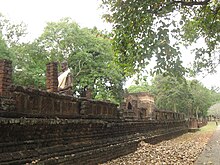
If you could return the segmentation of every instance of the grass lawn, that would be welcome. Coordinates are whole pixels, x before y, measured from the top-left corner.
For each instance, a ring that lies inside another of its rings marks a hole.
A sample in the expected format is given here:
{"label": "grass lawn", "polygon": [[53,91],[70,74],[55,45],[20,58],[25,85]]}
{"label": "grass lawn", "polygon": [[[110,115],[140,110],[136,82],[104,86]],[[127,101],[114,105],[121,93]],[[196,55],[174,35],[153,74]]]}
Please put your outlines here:
{"label": "grass lawn", "polygon": [[199,132],[202,133],[211,132],[215,131],[217,127],[215,122],[207,122],[209,123],[205,126],[200,128]]}

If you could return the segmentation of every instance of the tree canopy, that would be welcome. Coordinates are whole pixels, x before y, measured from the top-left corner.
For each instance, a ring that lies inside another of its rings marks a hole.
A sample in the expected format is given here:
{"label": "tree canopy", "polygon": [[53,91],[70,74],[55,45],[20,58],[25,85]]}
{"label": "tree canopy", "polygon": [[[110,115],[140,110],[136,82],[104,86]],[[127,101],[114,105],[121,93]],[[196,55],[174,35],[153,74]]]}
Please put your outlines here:
{"label": "tree canopy", "polygon": [[114,43],[114,48],[116,52],[117,59],[128,75],[145,68],[153,58],[156,59],[156,65],[153,69],[153,73],[168,73],[175,76],[182,76],[189,69],[182,66],[180,47],[184,45],[188,46],[199,41],[197,40],[203,38],[206,46],[195,49],[194,70],[197,72],[202,70],[202,68],[207,68],[210,73],[213,70],[219,62],[220,40],[220,2],[217,0],[196,0],[194,1],[180,0],[113,0],[102,0],[104,6],[107,10],[106,14],[103,17],[109,22],[113,23]]}
{"label": "tree canopy", "polygon": [[168,76],[164,77],[161,75],[157,75],[152,82],[152,86],[151,91],[155,96],[155,103],[157,108],[166,110],[170,110],[178,112],[183,112],[189,115],[189,111],[191,107],[190,107],[192,95],[191,94],[187,84],[185,81],[180,81],[176,79],[178,78]]}
{"label": "tree canopy", "polygon": [[150,86],[147,82],[143,82],[137,85],[133,85],[129,86],[127,90],[128,90],[129,93],[133,93],[144,92],[152,92],[149,90],[151,90]]}
{"label": "tree canopy", "polygon": [[4,39],[3,40],[1,33],[0,35],[0,58],[9,58],[10,56],[10,52]]}
{"label": "tree canopy", "polygon": [[220,118],[220,103],[217,103],[213,105],[208,109],[208,115],[211,115],[215,117]]}
{"label": "tree canopy", "polygon": [[112,49],[110,40],[107,34],[102,33],[96,29],[80,28],[78,24],[73,21],[69,18],[65,18],[57,22],[52,22],[47,25],[43,33],[37,40],[38,45],[41,45],[42,49],[47,52],[47,59],[54,61],[61,61],[65,59],[68,61],[74,80],[74,89],[79,93],[85,92],[85,90],[90,89],[93,91],[93,97],[95,98],[110,99],[115,98],[120,99],[122,92],[122,87],[124,79],[122,73],[117,65],[114,61],[114,54]]}
{"label": "tree canopy", "polygon": [[203,86],[200,82],[196,80],[192,80],[188,81],[182,79],[181,81],[174,77],[169,76],[157,75],[152,81],[152,85],[148,85],[147,83],[143,83],[139,85],[133,85],[128,88],[129,93],[130,92],[148,92],[153,95],[154,95],[155,99],[155,104],[156,108],[164,110],[169,110],[178,112],[182,112],[186,114],[186,116],[193,117],[191,116],[198,117],[206,116],[207,112],[210,106],[220,101],[220,94],[213,90],[210,90]]}
{"label": "tree canopy", "polygon": [[[21,85],[45,88],[45,80],[46,64],[51,61],[62,62],[63,60],[67,60],[73,77],[73,88],[75,92],[81,94],[89,89],[92,90],[93,98],[104,100],[110,100],[114,102],[118,102],[121,99],[123,87],[124,77],[118,65],[114,61],[114,54],[112,48],[111,42],[108,35],[96,29],[81,28],[79,25],[69,18],[64,18],[57,22],[49,22],[45,28],[41,36],[36,39],[32,42],[25,43],[19,42],[14,42],[16,37],[12,35],[7,39],[6,35],[11,33],[11,31],[17,32],[25,34],[25,29],[21,26],[11,26],[17,28],[8,28],[6,33],[3,34],[4,30],[1,29],[0,42],[0,46],[1,58],[8,58],[12,60],[14,65],[14,83]],[[2,26],[5,30],[8,24],[7,25],[3,20]],[[22,35],[17,35],[18,41]]]}

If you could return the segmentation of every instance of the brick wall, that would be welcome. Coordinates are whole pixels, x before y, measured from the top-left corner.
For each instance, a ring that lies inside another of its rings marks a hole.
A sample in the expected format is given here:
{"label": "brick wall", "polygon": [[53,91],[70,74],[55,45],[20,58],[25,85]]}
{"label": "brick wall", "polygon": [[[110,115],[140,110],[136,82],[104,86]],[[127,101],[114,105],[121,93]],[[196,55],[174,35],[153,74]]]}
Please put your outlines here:
{"label": "brick wall", "polygon": [[128,153],[135,151],[140,141],[144,140],[148,142],[152,142],[168,136],[184,133],[187,129],[185,121],[167,122],[147,121],[149,122],[128,122],[117,120],[118,121],[109,120],[87,119],[56,119],[34,118],[0,118],[0,128],[1,132],[0,139],[0,164],[22,164],[34,162],[42,164],[77,164],[81,165],[86,164],[97,164]]}
{"label": "brick wall", "polygon": [[4,95],[2,96],[8,95],[7,89],[12,83],[12,62],[8,60],[3,59],[5,60],[0,59],[0,95]]}
{"label": "brick wall", "polygon": [[189,126],[189,129],[198,129],[198,120],[195,118],[190,118],[188,124],[189,124],[188,128]]}
{"label": "brick wall", "polygon": [[57,67],[55,63],[47,64],[47,87],[48,91],[11,85],[11,62],[4,60],[0,60],[0,67],[1,79],[0,98],[0,164],[23,164],[27,163],[54,164],[96,164],[131,152],[135,150],[140,140],[152,141],[155,139],[187,131],[187,125],[184,119],[178,117],[177,120],[164,120],[165,113],[158,113],[162,121],[151,120],[139,121],[141,120],[126,121],[123,117],[119,118],[119,112],[116,105],[108,102],[98,101],[87,99],[79,99],[69,96],[62,95],[55,93],[57,89]]}
{"label": "brick wall", "polygon": [[14,100],[13,104],[14,110],[9,110],[5,109],[2,113],[0,110],[0,116],[11,117],[11,116],[22,117],[27,117],[31,116],[38,117],[51,117],[56,118],[54,117],[65,118],[94,118],[98,119],[99,118],[118,119],[118,113],[117,105],[112,103],[102,101],[98,101],[80,98],[75,98],[71,96],[65,95],[61,95],[57,93],[53,93],[37,89],[29,88],[25,88],[21,86],[10,86],[9,90],[12,96],[11,100]]}
{"label": "brick wall", "polygon": [[81,99],[81,107],[80,114],[88,117],[92,117],[99,118],[99,117],[104,118],[118,118],[118,112],[117,105],[112,103],[102,101],[92,100],[85,99]]}
{"label": "brick wall", "polygon": [[[116,105],[112,103],[88,99],[77,99],[71,96],[61,95],[57,93],[58,79],[58,70],[56,62],[52,62],[47,64],[46,77],[47,77],[46,81],[47,91],[44,91],[37,89],[21,87],[22,86],[12,86],[12,63],[7,60],[0,60],[0,95],[9,97],[1,100],[0,109],[4,109],[4,113],[0,111],[0,115],[9,116],[15,116],[20,117],[33,115],[37,117],[49,117],[74,118],[78,117],[89,118],[112,118],[116,119],[120,118],[119,111]],[[137,106],[137,100],[132,100],[132,107],[131,111],[135,112],[131,114],[129,108],[122,118],[127,118],[131,120],[146,120],[150,119],[163,120],[181,120],[185,118],[181,114],[173,112],[161,111],[156,111],[149,116],[144,112],[149,110],[146,108],[138,109],[138,111],[143,113],[136,113],[136,111],[132,109]],[[88,96],[91,95],[91,91],[88,89]],[[126,112],[127,105],[124,110]],[[11,107],[7,110],[7,107]]]}
{"label": "brick wall", "polygon": [[157,120],[184,120],[185,118],[185,117],[184,113],[180,113],[171,111],[169,111],[155,110],[153,116],[154,114],[153,118]]}
{"label": "brick wall", "polygon": [[[0,99],[0,116],[11,117],[24,117],[32,116],[39,117],[50,117],[73,118],[84,117],[95,118],[118,118],[118,114],[117,105],[107,102],[90,100],[88,99],[77,99],[73,97],[69,96],[61,95],[57,93],[58,79],[58,67],[56,62],[52,62],[47,64],[46,77],[47,77],[46,82],[47,91],[43,91],[38,89],[28,88],[12,85],[12,65],[11,61],[5,60],[0,60],[0,96],[5,98]],[[91,95],[91,91],[89,91],[89,95]]]}
{"label": "brick wall", "polygon": [[56,62],[50,62],[52,63],[48,63],[46,66],[46,87],[48,92],[57,92],[58,90],[58,63]]}

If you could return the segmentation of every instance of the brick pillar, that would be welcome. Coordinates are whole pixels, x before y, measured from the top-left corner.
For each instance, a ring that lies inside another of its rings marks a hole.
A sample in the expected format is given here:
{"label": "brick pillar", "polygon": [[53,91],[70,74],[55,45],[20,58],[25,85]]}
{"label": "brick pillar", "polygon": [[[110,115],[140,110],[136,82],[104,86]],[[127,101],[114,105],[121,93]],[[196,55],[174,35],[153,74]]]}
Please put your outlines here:
{"label": "brick pillar", "polygon": [[57,62],[50,62],[52,63],[48,63],[46,66],[46,87],[48,92],[57,92],[58,90],[58,66]]}
{"label": "brick pillar", "polygon": [[88,99],[92,99],[92,90],[91,89],[87,89],[86,92],[86,98]]}
{"label": "brick pillar", "polygon": [[10,60],[0,59],[0,95],[7,95],[9,93],[7,88],[12,84],[12,62]]}

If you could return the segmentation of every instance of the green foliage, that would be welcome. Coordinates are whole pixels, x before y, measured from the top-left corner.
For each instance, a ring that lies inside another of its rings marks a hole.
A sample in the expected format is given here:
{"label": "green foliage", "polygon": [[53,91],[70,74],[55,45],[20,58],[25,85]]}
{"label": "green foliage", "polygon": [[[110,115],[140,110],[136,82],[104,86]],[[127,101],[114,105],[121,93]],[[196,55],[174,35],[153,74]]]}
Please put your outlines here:
{"label": "green foliage", "polygon": [[209,107],[213,104],[213,98],[212,91],[211,91],[204,87],[201,83],[196,80],[192,80],[194,81],[189,82],[189,86],[191,94],[192,94],[192,106],[191,113],[194,113],[195,116],[196,112],[198,116],[205,116],[207,115],[207,111]]}
{"label": "green foliage", "polygon": [[216,129],[217,127],[215,122],[208,122],[207,125],[200,128],[198,133],[203,133],[204,134],[216,131]]}
{"label": "green foliage", "polygon": [[5,42],[6,42],[7,46],[11,47],[11,46],[19,44],[19,43],[24,36],[25,38],[26,32],[26,26],[22,23],[18,24],[14,24],[12,23],[0,13],[0,33]]}
{"label": "green foliage", "polygon": [[138,85],[129,87],[128,90],[130,93],[133,92],[144,92],[146,91],[155,96],[155,104],[158,109],[167,110],[171,110],[177,112],[182,112],[186,114],[188,116],[193,116],[198,117],[205,116],[207,115],[207,111],[211,105],[215,104],[215,103],[220,101],[220,94],[214,91],[215,90],[210,90],[206,88],[199,82],[197,80],[187,81],[183,78],[182,79],[178,79],[174,77],[168,76],[158,75],[153,79],[151,87],[150,86],[146,84]]}
{"label": "green foliage", "polygon": [[13,46],[17,45],[19,40],[25,35],[25,28],[23,24],[13,24],[0,13],[0,58],[9,59],[14,60],[15,59],[15,55],[11,49],[11,46]]}
{"label": "green foliage", "polygon": [[146,82],[144,83],[143,83],[139,85],[132,85],[128,87],[128,92],[131,93],[146,92],[150,92],[150,87]]}
{"label": "green foliage", "polygon": [[46,56],[48,60],[53,61],[63,61],[64,59],[68,61],[70,69],[74,79],[74,84],[73,85],[76,92],[81,93],[85,92],[85,90],[90,89],[93,91],[93,97],[98,99],[111,100],[116,102],[116,100],[119,101],[121,97],[123,81],[124,79],[119,67],[114,63],[114,56],[113,51],[111,47],[111,41],[108,36],[100,32],[96,29],[80,28],[78,24],[74,22],[69,18],[64,18],[58,22],[54,22],[48,23],[43,33],[37,41],[38,43],[47,54]]}
{"label": "green foliage", "polygon": [[[150,0],[146,1],[140,0],[102,0],[104,7],[108,9],[107,13],[103,16],[105,19],[113,24],[114,42],[114,48],[116,52],[117,59],[128,75],[140,70],[148,65],[152,58],[156,58],[156,66],[153,70],[153,73],[161,74],[162,73],[181,77],[187,70],[182,66],[181,55],[179,51],[179,46],[190,44],[197,41],[199,38],[203,37],[208,48],[197,49],[194,66],[198,69],[195,71],[201,71],[201,68],[210,68],[209,71],[212,71],[216,63],[212,60],[216,58],[214,53],[219,51],[219,44],[220,38],[219,34],[220,16],[220,2],[215,0],[216,1],[207,0],[209,1],[178,1]],[[176,39],[174,43],[174,38]]]}
{"label": "green foliage", "polygon": [[3,40],[1,33],[0,36],[0,58],[3,59],[10,59],[8,58],[12,55],[11,54],[6,44],[5,40]]}
{"label": "green foliage", "polygon": [[220,103],[217,103],[213,105],[208,109],[208,115],[212,115],[216,117],[220,118]]}
{"label": "green foliage", "polygon": [[220,93],[218,93],[214,90],[212,88],[211,93],[212,97],[213,95],[212,100],[213,103],[211,107],[209,107],[208,111],[208,115],[213,115],[219,118],[220,118]]}
{"label": "green foliage", "polygon": [[178,112],[183,112],[188,115],[189,114],[188,111],[191,107],[190,108],[192,96],[190,92],[187,84],[185,80],[184,79],[182,80],[181,81],[173,77],[168,76],[164,77],[160,75],[159,74],[153,81],[152,88],[152,92],[155,96],[155,103],[157,108],[167,110],[172,110]]}
{"label": "green foliage", "polygon": [[[219,58],[217,54],[220,52],[220,28],[219,30],[220,22],[220,2],[218,1],[210,1],[207,4],[196,8],[194,6],[193,10],[189,8],[189,7],[182,11],[182,15],[185,19],[185,23],[183,26],[183,33],[182,38],[185,44],[187,45],[191,45],[192,43],[196,43],[199,39],[204,38],[204,42],[206,43],[206,47],[201,47],[194,50],[195,54],[195,58],[194,67],[198,73],[204,70],[204,68],[210,72],[211,72],[215,69],[219,62]],[[187,10],[189,12],[183,12]],[[191,15],[188,14],[191,13]]]}
{"label": "green foliage", "polygon": [[45,84],[46,80],[45,76],[46,70],[46,64],[50,61],[47,57],[47,52],[36,42],[32,42],[34,43],[21,44],[17,46],[13,46],[12,49],[13,51],[16,55],[16,59],[13,63],[15,64],[14,75],[14,82],[19,85],[36,87],[43,89],[45,89]]}
{"label": "green foliage", "polygon": [[[48,23],[44,30],[43,34],[32,43],[10,42],[15,40],[11,34],[12,40],[6,40],[7,36],[0,40],[0,49],[1,55],[12,60],[14,65],[14,81],[16,84],[36,87],[45,88],[45,71],[47,63],[53,61],[61,62],[64,60],[68,61],[72,76],[74,77],[73,86],[75,92],[82,93],[89,89],[93,90],[93,98],[104,100],[110,100],[114,102],[119,102],[122,96],[122,89],[124,78],[122,74],[121,69],[114,61],[114,54],[111,45],[111,41],[108,36],[108,35],[101,32],[96,29],[80,28],[79,25],[68,18],[64,18],[58,22],[52,22]],[[19,27],[10,29],[12,31]],[[19,34],[17,38],[19,41]],[[18,32],[22,31],[21,28]]]}
{"label": "green foliage", "polygon": [[[3,59],[8,59],[12,61],[13,62],[14,72],[15,73],[18,71],[18,65],[21,65],[26,64],[25,61],[23,54],[21,58],[21,56],[17,50],[18,48],[22,47],[21,40],[25,35],[26,34],[25,30],[26,31],[25,27],[22,23],[20,24],[13,24],[7,19],[2,15],[0,13],[0,58]],[[14,80],[16,84],[18,79],[15,78],[14,74],[13,75]],[[26,77],[24,76],[23,76],[24,78]]]}

